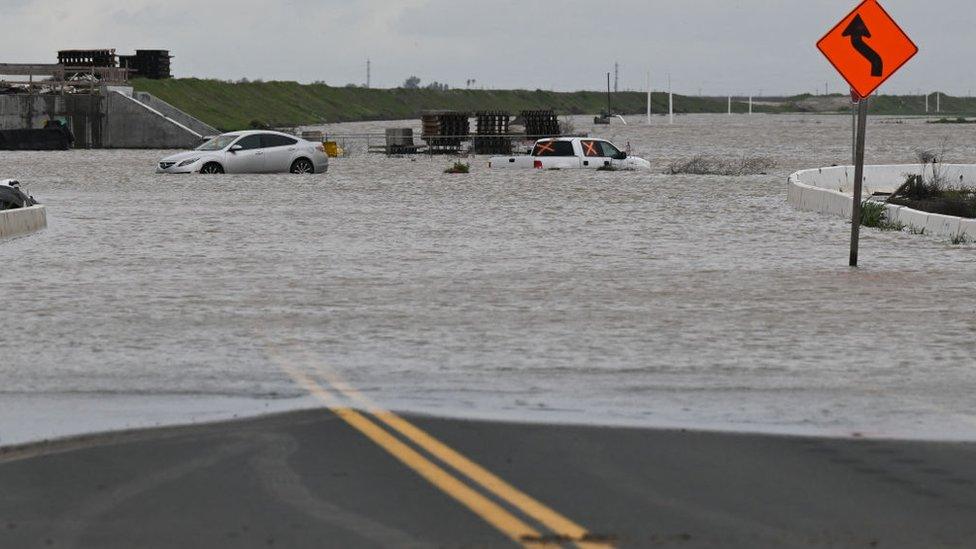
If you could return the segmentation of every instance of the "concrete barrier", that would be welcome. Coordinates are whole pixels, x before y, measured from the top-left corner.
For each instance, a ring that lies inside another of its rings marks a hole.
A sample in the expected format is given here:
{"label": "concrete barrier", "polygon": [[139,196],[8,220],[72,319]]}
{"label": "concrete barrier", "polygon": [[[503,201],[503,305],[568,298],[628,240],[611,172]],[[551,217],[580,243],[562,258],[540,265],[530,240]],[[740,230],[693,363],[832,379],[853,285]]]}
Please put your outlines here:
{"label": "concrete barrier", "polygon": [[39,231],[47,227],[47,219],[45,206],[40,205],[27,208],[22,208],[7,210],[0,210],[0,240],[13,237],[25,235]]}
{"label": "concrete barrier", "polygon": [[101,147],[106,148],[193,149],[202,143],[204,135],[195,131],[176,120],[128,95],[115,91],[109,91],[106,97],[106,116],[104,121]]}
{"label": "concrete barrier", "polygon": [[146,92],[132,92],[131,96],[138,101],[155,110],[161,113],[166,117],[172,119],[204,137],[218,135],[222,133],[217,129],[180,110],[168,103]]}
{"label": "concrete barrier", "polygon": [[[798,210],[814,212],[851,219],[854,170],[852,166],[831,167],[799,171],[789,177],[787,194],[789,203]],[[976,165],[958,165],[943,164],[937,165],[891,165],[865,166],[862,200],[866,200],[876,193],[892,193],[905,182],[909,175],[924,175],[932,178],[933,170],[938,169],[945,179],[947,186],[955,188],[976,187]],[[972,220],[924,212],[901,206],[888,204],[886,208],[888,221],[900,223],[913,230],[931,235],[948,237],[963,236],[976,240],[976,220]]]}
{"label": "concrete barrier", "polygon": [[203,137],[217,135],[219,131],[172,106],[147,93],[135,92],[129,86],[105,86],[97,89],[95,94],[42,95],[28,94],[0,94],[0,130],[41,128],[49,119],[61,117],[68,118],[75,140],[74,146],[79,149],[88,147],[103,148],[189,149],[202,143]]}

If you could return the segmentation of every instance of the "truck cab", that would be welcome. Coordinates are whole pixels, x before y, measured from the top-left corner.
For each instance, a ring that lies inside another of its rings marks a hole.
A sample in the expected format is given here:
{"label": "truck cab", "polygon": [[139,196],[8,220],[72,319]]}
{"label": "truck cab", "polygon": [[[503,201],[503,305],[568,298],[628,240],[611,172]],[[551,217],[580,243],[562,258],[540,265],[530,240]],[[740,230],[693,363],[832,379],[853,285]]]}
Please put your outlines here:
{"label": "truck cab", "polygon": [[490,159],[489,167],[495,169],[517,168],[524,169],[530,168],[539,169],[582,169],[627,170],[650,169],[650,163],[645,159],[631,156],[605,139],[572,137],[574,138],[559,138],[543,139],[536,142],[529,156],[494,157]]}

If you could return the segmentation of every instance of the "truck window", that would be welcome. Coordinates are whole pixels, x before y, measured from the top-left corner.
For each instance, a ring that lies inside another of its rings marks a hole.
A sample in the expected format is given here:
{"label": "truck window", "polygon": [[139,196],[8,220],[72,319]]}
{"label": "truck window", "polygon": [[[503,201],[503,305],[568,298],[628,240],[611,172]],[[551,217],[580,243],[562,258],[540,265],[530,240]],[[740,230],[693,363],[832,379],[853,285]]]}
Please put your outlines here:
{"label": "truck window", "polygon": [[533,151],[532,156],[541,157],[576,157],[571,141],[546,141],[537,143]]}
{"label": "truck window", "polygon": [[620,150],[613,145],[608,142],[603,141],[599,142],[599,143],[603,151],[602,157],[614,158],[620,154]]}
{"label": "truck window", "polygon": [[599,157],[604,156],[602,148],[599,142],[591,140],[582,140],[581,143],[584,156],[589,157]]}

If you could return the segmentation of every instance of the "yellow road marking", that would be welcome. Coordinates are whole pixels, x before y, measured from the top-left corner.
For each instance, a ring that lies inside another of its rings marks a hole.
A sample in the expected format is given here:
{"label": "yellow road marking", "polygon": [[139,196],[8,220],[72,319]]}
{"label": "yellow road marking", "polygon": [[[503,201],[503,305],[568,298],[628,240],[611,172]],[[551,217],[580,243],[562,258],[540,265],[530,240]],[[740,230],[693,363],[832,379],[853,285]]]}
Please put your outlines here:
{"label": "yellow road marking", "polygon": [[540,533],[495,503],[484,497],[438,466],[390,434],[375,423],[355,410],[339,407],[334,396],[305,374],[286,364],[279,363],[280,367],[286,371],[296,382],[325,403],[333,413],[443,492],[456,500],[511,539],[524,546],[550,545],[546,544],[532,543],[532,539],[540,539]]}
{"label": "yellow road marking", "polygon": [[586,529],[523,492],[401,417],[378,406],[359,391],[346,383],[330,368],[319,365],[317,368],[333,388],[356,402],[384,423],[489,491],[547,527],[559,536],[572,542],[582,549],[605,548],[613,544],[603,541],[587,541],[591,535]]}

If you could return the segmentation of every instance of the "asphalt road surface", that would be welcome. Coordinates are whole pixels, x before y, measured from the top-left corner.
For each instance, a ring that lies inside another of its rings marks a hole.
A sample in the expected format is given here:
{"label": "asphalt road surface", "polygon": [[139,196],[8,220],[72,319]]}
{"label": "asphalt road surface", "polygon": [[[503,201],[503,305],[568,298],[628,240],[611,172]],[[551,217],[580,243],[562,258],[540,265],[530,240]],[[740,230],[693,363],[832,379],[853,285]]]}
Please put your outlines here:
{"label": "asphalt road surface", "polygon": [[976,444],[820,439],[651,430],[490,423],[323,410],[239,422],[98,436],[0,451],[0,547],[169,548],[478,547],[539,546],[620,547],[972,547],[976,540]]}

